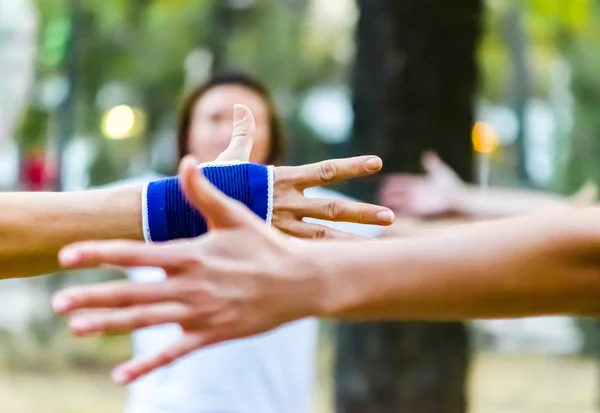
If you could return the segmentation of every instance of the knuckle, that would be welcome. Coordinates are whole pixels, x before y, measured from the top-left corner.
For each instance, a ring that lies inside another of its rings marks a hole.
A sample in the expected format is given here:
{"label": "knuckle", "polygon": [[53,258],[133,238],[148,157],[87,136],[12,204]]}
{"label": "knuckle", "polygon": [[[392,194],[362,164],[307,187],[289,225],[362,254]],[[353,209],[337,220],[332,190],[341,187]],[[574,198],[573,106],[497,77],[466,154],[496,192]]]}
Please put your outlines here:
{"label": "knuckle", "polygon": [[344,213],[344,206],[340,203],[336,201],[329,201],[325,206],[325,216],[332,220],[338,219],[342,217]]}
{"label": "knuckle", "polygon": [[367,156],[356,158],[351,162],[349,168],[351,172],[357,176],[364,176],[374,174],[374,170],[369,169],[366,164],[370,159],[371,161],[372,157],[368,155]]}
{"label": "knuckle", "polygon": [[363,223],[371,221],[369,219],[369,215],[365,209],[364,208],[360,208],[358,212],[358,218],[359,222]]}
{"label": "knuckle", "polygon": [[313,236],[316,239],[323,239],[328,237],[329,233],[328,229],[324,227],[319,228],[315,229]]}
{"label": "knuckle", "polygon": [[249,134],[247,130],[243,128],[236,128],[233,132],[232,134],[232,138],[248,138],[249,136]]}
{"label": "knuckle", "polygon": [[337,171],[335,166],[330,162],[324,162],[319,165],[318,170],[319,178],[320,180],[325,182],[330,181],[335,178]]}

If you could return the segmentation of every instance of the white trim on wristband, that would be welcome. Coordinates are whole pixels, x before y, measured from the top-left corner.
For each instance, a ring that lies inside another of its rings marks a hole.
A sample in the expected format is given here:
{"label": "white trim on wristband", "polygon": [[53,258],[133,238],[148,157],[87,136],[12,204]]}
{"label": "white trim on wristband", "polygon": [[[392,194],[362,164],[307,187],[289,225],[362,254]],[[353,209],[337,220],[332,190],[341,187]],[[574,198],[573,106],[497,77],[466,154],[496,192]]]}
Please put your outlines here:
{"label": "white trim on wristband", "polygon": [[142,188],[142,195],[141,199],[142,203],[142,224],[144,239],[146,243],[152,243],[152,241],[149,224],[148,208],[147,191],[149,183],[145,183]]}
{"label": "white trim on wristband", "polygon": [[274,166],[272,165],[267,166],[268,180],[268,188],[267,211],[266,222],[268,225],[272,225],[273,211],[274,205]]}
{"label": "white trim on wristband", "polygon": [[235,160],[231,160],[233,161],[219,161],[205,162],[198,165],[198,169],[206,166],[214,167],[212,166],[229,166],[249,163],[250,162]]}

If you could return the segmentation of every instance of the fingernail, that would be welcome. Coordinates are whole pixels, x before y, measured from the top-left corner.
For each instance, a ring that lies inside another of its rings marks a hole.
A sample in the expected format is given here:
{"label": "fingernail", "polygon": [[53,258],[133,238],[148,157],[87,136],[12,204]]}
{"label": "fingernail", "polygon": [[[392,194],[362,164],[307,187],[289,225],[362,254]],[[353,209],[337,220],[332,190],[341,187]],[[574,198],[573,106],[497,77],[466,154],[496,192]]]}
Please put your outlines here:
{"label": "fingernail", "polygon": [[382,160],[377,157],[373,157],[368,159],[365,163],[365,167],[369,170],[374,171],[381,169],[382,165]]}
{"label": "fingernail", "polygon": [[73,250],[67,249],[63,249],[59,254],[59,261],[62,266],[70,266],[76,264],[77,262],[80,258],[80,254],[77,252]]}
{"label": "fingernail", "polygon": [[237,125],[243,122],[246,118],[246,112],[244,108],[244,106],[237,104],[235,105],[234,106],[234,124]]}
{"label": "fingernail", "polygon": [[92,326],[92,324],[90,320],[84,317],[76,317],[72,319],[71,320],[69,324],[69,325],[72,330],[79,332],[84,332],[90,330]]}
{"label": "fingernail", "polygon": [[394,213],[390,210],[384,210],[377,213],[376,216],[379,221],[383,223],[393,223],[395,217]]}
{"label": "fingernail", "polygon": [[123,385],[127,384],[130,380],[130,377],[128,373],[124,370],[119,369],[115,369],[112,373],[112,380],[118,384],[119,385]]}
{"label": "fingernail", "polygon": [[72,299],[71,301],[68,297],[62,296],[58,296],[53,299],[52,304],[53,310],[58,313],[63,313],[69,310],[72,304]]}

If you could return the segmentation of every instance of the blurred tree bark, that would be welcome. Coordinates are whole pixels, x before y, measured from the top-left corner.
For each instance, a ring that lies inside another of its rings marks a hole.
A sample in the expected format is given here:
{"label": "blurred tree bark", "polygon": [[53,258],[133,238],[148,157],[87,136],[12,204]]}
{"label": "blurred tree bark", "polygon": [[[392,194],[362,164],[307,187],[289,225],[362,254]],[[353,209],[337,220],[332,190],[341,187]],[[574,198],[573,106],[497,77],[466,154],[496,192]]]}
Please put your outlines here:
{"label": "blurred tree bark", "polygon": [[[481,30],[483,8],[482,1],[442,2],[430,0],[358,0],[360,15],[356,34],[357,50],[353,79],[355,120],[352,144],[355,153],[374,153],[383,156],[385,172],[419,172],[422,151],[433,149],[466,180],[471,180],[473,161],[470,134],[474,119],[473,107],[477,84],[476,50]],[[463,413],[467,411],[467,382],[470,359],[469,339],[466,327],[459,323],[441,323],[399,322],[398,323],[342,324],[338,327],[338,348],[335,362],[336,382],[335,404],[338,413]],[[367,201],[376,201],[377,178],[356,183],[349,188],[351,195]]]}
{"label": "blurred tree bark", "polygon": [[523,21],[522,4],[516,3],[514,5],[506,15],[504,19],[504,34],[508,50],[511,58],[512,72],[512,80],[511,101],[513,110],[517,117],[518,125],[516,141],[517,151],[517,170],[518,176],[522,185],[529,186],[532,184],[527,169],[528,153],[527,148],[527,103],[529,99],[531,91],[530,84],[530,69],[528,40]]}

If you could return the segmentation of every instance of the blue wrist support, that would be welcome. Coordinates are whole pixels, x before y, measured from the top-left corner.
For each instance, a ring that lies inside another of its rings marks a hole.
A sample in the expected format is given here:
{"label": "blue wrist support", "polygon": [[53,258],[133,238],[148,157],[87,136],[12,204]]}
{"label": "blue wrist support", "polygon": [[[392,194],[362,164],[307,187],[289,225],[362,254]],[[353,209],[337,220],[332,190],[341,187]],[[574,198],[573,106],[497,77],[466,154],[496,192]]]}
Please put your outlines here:
{"label": "blue wrist support", "polygon": [[[197,237],[207,232],[207,224],[205,220],[195,208],[189,204],[182,191],[177,176],[152,182],[145,187],[142,199],[144,236],[147,242],[161,242],[176,239]],[[258,164],[237,162],[239,163],[207,164],[202,166],[203,173],[212,184],[228,196],[241,202],[262,219],[270,223],[272,211],[273,168]]]}

